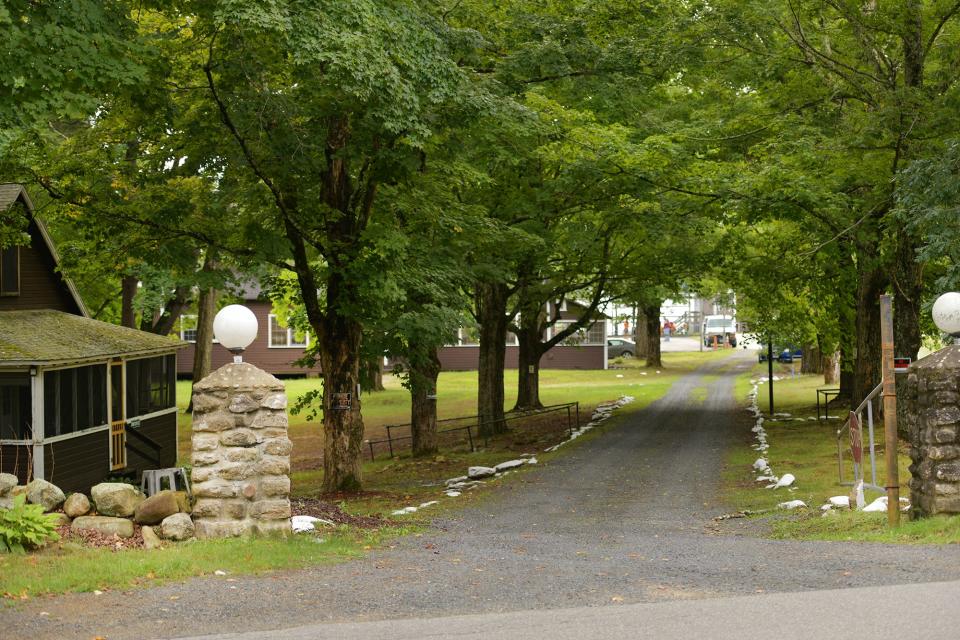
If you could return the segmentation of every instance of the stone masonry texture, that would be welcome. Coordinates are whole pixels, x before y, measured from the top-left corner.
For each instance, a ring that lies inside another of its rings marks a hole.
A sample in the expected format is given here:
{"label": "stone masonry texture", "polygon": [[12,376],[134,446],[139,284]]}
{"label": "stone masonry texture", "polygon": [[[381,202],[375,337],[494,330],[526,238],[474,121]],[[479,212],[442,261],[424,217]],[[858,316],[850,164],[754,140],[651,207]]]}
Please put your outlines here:
{"label": "stone masonry texture", "polygon": [[287,401],[283,385],[278,379],[248,363],[232,363],[220,368],[194,386],[193,434],[192,439],[193,491],[197,500],[192,512],[197,538],[207,538],[290,532],[290,455],[292,444],[288,436]]}
{"label": "stone masonry texture", "polygon": [[910,367],[907,378],[904,414],[906,418],[911,447],[911,501],[914,515],[923,516],[944,513],[960,513],[960,346],[952,346],[940,350],[916,362]]}

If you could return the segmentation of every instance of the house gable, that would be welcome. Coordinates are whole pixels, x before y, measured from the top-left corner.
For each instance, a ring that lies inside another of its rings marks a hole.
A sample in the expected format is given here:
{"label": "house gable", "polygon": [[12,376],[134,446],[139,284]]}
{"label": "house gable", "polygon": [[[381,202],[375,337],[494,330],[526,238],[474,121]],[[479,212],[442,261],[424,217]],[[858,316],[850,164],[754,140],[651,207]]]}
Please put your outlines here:
{"label": "house gable", "polygon": [[0,210],[7,210],[15,206],[22,206],[29,219],[27,230],[31,244],[8,251],[4,263],[8,270],[13,263],[18,270],[19,288],[14,292],[5,292],[0,297],[0,311],[50,309],[87,317],[87,312],[72,283],[58,271],[59,258],[44,225],[33,213],[33,206],[23,187],[19,185],[3,184],[0,188]]}

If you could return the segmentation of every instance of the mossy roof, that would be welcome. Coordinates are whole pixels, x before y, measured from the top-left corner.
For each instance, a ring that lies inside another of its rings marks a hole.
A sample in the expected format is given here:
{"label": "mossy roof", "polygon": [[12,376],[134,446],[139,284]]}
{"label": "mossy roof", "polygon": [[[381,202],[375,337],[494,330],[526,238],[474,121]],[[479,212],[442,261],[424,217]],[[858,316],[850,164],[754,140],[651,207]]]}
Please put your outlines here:
{"label": "mossy roof", "polygon": [[181,341],[54,310],[0,311],[0,366],[48,365],[101,360],[121,356],[131,357],[169,353],[187,345]]}

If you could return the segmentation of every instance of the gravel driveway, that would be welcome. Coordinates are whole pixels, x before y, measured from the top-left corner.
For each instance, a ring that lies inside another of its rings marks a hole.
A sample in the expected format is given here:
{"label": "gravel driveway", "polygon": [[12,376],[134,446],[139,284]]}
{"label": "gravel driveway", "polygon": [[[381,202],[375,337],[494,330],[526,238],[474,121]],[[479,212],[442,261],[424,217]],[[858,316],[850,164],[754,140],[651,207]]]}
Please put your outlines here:
{"label": "gravel driveway", "polygon": [[227,581],[212,577],[132,593],[78,594],[30,603],[21,609],[0,611],[0,627],[9,638],[161,638],[290,627],[315,622],[439,616],[736,595],[960,579],[960,548],[765,540],[739,534],[735,524],[718,531],[710,518],[725,511],[715,495],[725,447],[741,438],[745,424],[733,393],[734,374],[753,363],[754,354],[741,352],[679,380],[665,397],[645,409],[618,417],[619,424],[601,436],[571,447],[563,457],[519,475],[475,509],[466,511],[423,536],[405,538],[395,549],[379,551],[365,559],[336,566]]}

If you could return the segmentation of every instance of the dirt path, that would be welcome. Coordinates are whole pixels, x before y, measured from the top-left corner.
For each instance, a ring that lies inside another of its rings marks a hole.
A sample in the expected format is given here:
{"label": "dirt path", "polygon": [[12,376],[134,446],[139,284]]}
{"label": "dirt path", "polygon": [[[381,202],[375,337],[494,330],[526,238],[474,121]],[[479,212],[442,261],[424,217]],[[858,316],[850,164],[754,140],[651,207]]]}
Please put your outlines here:
{"label": "dirt path", "polygon": [[32,603],[16,611],[0,611],[0,627],[15,637],[54,638],[105,636],[110,639],[172,637],[297,626],[314,622],[381,619],[524,610],[671,599],[937,581],[960,579],[960,548],[890,546],[870,544],[773,541],[712,532],[711,517],[725,511],[715,497],[724,448],[734,441],[738,427],[733,387],[734,374],[753,355],[737,354],[734,361],[715,363],[678,381],[664,398],[621,419],[622,423],[602,436],[572,448],[566,456],[528,472],[473,509],[424,536],[404,538],[396,549],[378,552],[364,560],[341,565],[226,582],[223,578],[207,578],[124,594],[79,594]]}

